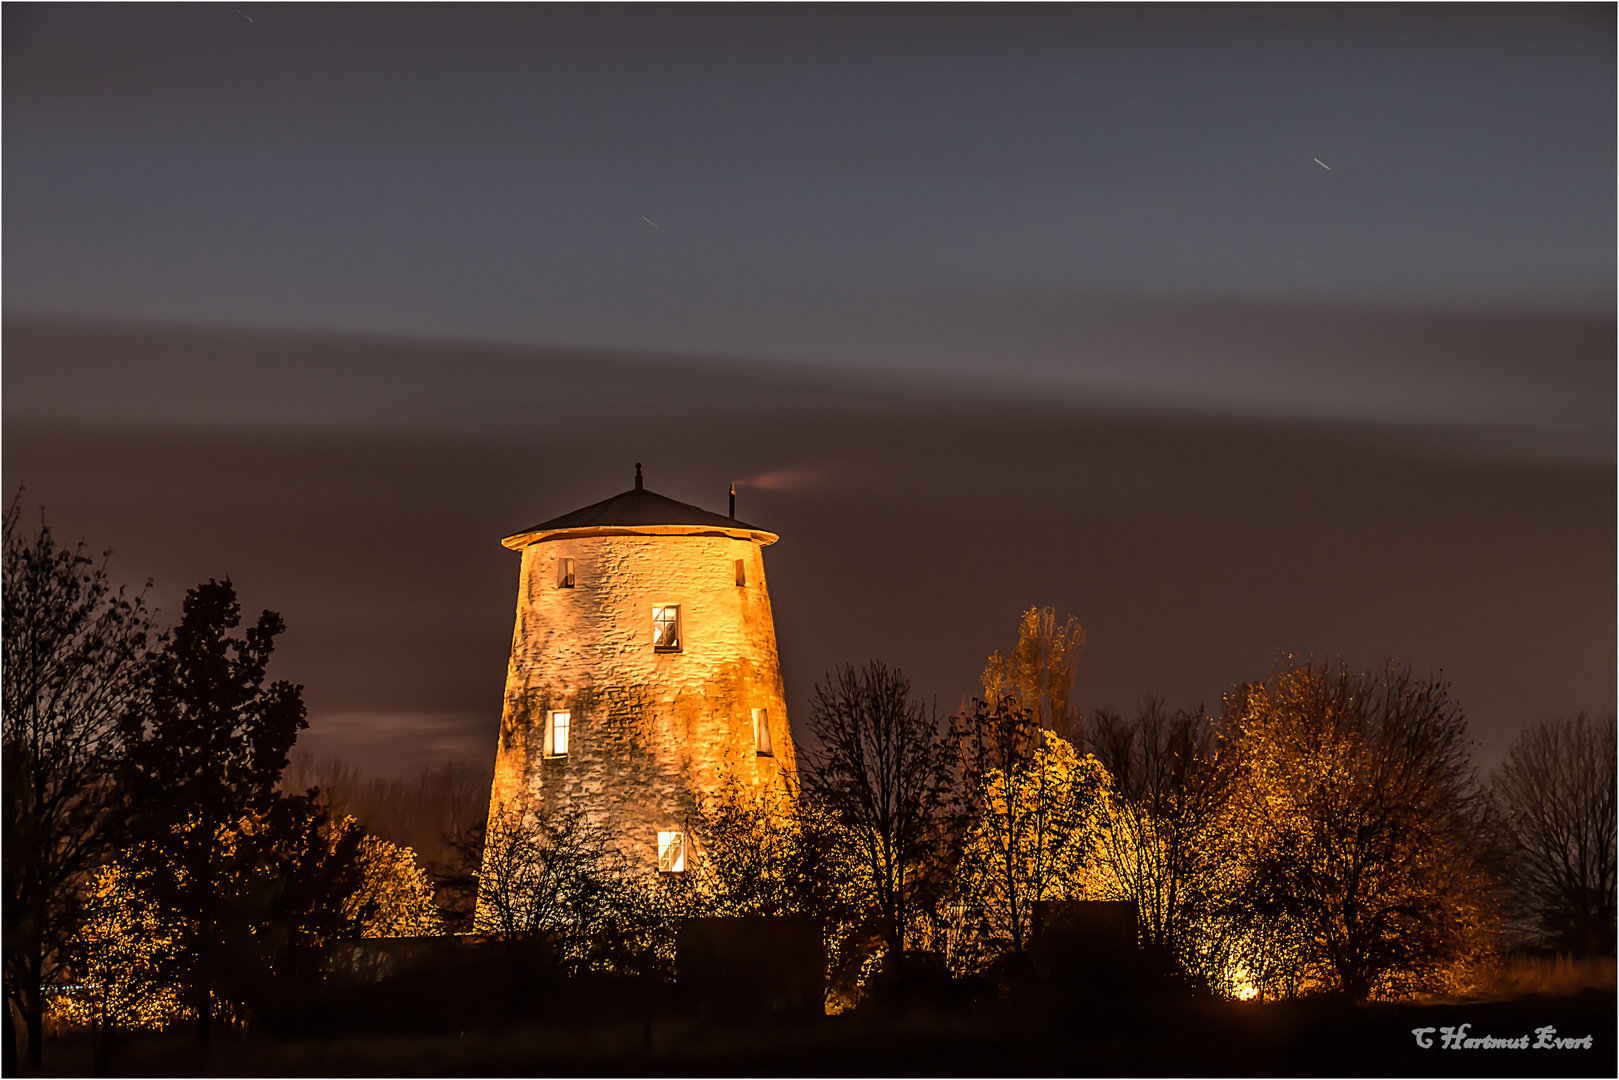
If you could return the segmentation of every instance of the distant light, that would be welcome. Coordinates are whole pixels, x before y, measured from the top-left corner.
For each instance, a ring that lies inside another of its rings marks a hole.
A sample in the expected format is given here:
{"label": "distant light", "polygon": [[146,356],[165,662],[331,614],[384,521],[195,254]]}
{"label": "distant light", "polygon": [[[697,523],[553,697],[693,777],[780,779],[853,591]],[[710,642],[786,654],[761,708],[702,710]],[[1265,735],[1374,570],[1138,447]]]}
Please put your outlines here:
{"label": "distant light", "polygon": [[1331,171],[1330,167],[1321,162],[1319,158],[1313,158],[1314,161],[1325,169]]}

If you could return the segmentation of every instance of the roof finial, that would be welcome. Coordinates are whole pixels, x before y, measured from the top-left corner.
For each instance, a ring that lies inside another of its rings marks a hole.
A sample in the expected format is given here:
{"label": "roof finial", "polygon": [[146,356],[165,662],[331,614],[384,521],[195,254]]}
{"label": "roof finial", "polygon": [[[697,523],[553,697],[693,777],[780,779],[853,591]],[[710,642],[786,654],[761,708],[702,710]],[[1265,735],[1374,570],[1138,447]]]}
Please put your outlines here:
{"label": "roof finial", "polygon": [[642,464],[637,461],[635,468],[636,468],[635,479],[635,490],[643,490]]}
{"label": "roof finial", "polygon": [[736,504],[736,492],[735,483],[731,482],[729,490],[729,517],[734,520],[736,516],[735,514]]}

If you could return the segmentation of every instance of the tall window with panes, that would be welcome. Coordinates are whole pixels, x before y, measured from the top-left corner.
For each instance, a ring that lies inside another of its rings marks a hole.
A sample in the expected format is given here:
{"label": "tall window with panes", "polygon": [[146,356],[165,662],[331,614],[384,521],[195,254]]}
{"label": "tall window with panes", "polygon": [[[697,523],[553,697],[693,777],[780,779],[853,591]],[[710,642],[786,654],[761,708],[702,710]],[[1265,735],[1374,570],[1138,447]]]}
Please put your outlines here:
{"label": "tall window with panes", "polygon": [[571,713],[566,711],[553,711],[548,714],[545,733],[543,753],[547,756],[564,756],[568,753],[571,723]]}
{"label": "tall window with panes", "polygon": [[653,644],[656,652],[679,652],[682,647],[681,640],[680,605],[660,605],[653,608]]}

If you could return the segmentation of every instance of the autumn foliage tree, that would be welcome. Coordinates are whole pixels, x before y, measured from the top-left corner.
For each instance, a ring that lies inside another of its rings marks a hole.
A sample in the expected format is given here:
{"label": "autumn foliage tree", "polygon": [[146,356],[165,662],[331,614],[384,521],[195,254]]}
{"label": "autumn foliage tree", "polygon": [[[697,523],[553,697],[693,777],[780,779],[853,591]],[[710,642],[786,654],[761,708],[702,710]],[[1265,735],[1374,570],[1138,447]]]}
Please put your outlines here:
{"label": "autumn foliage tree", "polygon": [[1049,730],[1076,744],[1080,741],[1079,716],[1072,699],[1079,656],[1085,643],[1087,633],[1072,614],[1059,624],[1053,608],[1029,607],[1020,618],[1018,641],[1010,654],[993,651],[981,676],[985,701],[992,704],[1003,698],[1014,699],[1030,716],[1030,726],[1034,731]]}
{"label": "autumn foliage tree", "polygon": [[[148,682],[148,646],[155,629],[141,598],[114,587],[107,573],[105,555],[97,564],[81,545],[59,548],[48,525],[31,534],[19,529],[19,506],[14,500],[4,517],[3,695],[4,887],[4,964],[6,995],[25,1021],[30,1061],[40,1064],[46,987],[60,979],[85,905],[99,893],[94,871],[121,840],[127,791],[118,784],[120,763],[116,735],[120,724],[143,709]],[[8,1072],[15,1058],[14,1028],[5,1024]]]}
{"label": "autumn foliage tree", "polygon": [[996,714],[981,700],[967,723],[971,753],[967,803],[968,820],[956,872],[961,896],[972,910],[979,913],[994,945],[1018,955],[1024,951],[1032,931],[1036,903],[1080,898],[1101,837],[1109,777],[1099,761],[1090,755],[1081,756],[1069,742],[1051,731],[1033,730],[1033,748],[1026,753],[995,753],[996,745],[1012,748],[1024,742],[1021,729],[1033,726],[1032,714],[1008,696],[995,702]]}
{"label": "autumn foliage tree", "polygon": [[1442,682],[1425,682],[1394,666],[1368,674],[1323,661],[1286,666],[1264,682],[1240,686],[1226,698],[1223,725],[1242,750],[1231,828],[1243,877],[1240,897],[1253,924],[1280,917],[1293,925],[1303,946],[1297,960],[1308,984],[1359,1000],[1433,984],[1454,964],[1479,947],[1492,919],[1493,896],[1487,847],[1483,842],[1484,794],[1469,760],[1466,721]]}
{"label": "autumn foliage tree", "polygon": [[247,947],[242,937],[251,936],[252,920],[242,918],[236,902],[251,897],[262,880],[254,868],[273,856],[274,840],[266,834],[268,815],[278,802],[276,786],[298,732],[307,726],[300,688],[284,681],[266,683],[266,667],[284,625],[278,614],[267,610],[238,637],[231,634],[241,623],[240,606],[230,580],[209,582],[187,591],[181,621],[157,659],[149,710],[127,717],[123,729],[132,785],[146,795],[140,850],[155,862],[155,872],[148,880],[161,902],[182,917],[184,929],[179,944],[201,1042],[209,1043],[223,976],[234,969],[229,958]]}
{"label": "autumn foliage tree", "polygon": [[1136,904],[1142,943],[1162,950],[1207,984],[1231,991],[1232,937],[1239,931],[1225,915],[1228,896],[1236,881],[1231,813],[1236,777],[1236,748],[1202,709],[1167,711],[1159,699],[1147,699],[1130,720],[1109,709],[1098,709],[1090,723],[1088,745],[1109,772],[1107,823],[1099,853],[1098,898],[1129,900]]}

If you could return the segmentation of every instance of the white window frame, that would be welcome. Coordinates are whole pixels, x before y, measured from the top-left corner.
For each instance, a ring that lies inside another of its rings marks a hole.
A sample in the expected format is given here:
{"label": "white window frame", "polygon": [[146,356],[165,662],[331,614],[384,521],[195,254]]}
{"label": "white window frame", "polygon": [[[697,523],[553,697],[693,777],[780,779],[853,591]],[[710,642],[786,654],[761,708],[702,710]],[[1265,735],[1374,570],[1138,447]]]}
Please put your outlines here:
{"label": "white window frame", "polygon": [[680,873],[686,869],[686,845],[683,830],[658,830],[657,835],[657,868],[660,873]]}
{"label": "white window frame", "polygon": [[768,708],[752,708],[752,715],[756,756],[768,756],[773,757],[773,744],[769,727]]}
{"label": "white window frame", "polygon": [[[571,744],[571,710],[555,710],[548,712],[545,728],[543,754],[547,757],[563,757],[567,755]],[[561,737],[559,750],[557,736],[560,730]],[[558,724],[559,717],[562,723]]]}
{"label": "white window frame", "polygon": [[[655,652],[666,653],[677,653],[683,651],[683,629],[681,617],[681,604],[660,604],[653,607],[653,644]],[[673,626],[673,644],[659,642],[659,627],[667,612],[674,613],[666,623]]]}

